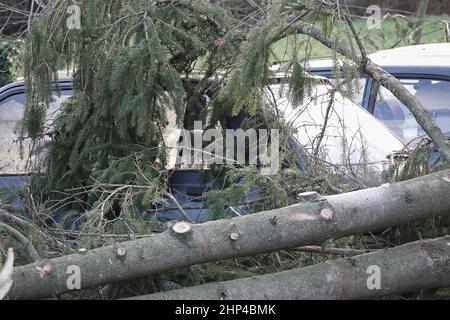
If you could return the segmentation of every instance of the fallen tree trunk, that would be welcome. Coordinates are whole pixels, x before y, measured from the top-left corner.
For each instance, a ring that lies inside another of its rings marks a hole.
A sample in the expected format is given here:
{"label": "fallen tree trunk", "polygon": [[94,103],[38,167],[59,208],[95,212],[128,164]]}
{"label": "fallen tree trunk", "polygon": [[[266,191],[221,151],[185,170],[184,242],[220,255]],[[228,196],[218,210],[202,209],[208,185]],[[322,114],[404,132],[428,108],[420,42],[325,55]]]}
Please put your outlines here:
{"label": "fallen tree trunk", "polygon": [[355,257],[330,261],[311,266],[283,272],[224,282],[213,283],[143,296],[130,298],[134,300],[258,300],[330,299],[366,299],[421,290],[450,286],[450,237],[416,242]]}
{"label": "fallen tree trunk", "polygon": [[325,241],[361,232],[373,231],[399,224],[434,216],[450,214],[450,171],[444,171],[399,183],[332,196],[322,197],[288,207],[227,220],[215,221],[191,226],[187,223],[152,237],[118,244],[16,268],[14,272],[14,284],[10,292],[10,298],[17,299],[46,297],[70,291],[67,281],[74,266],[78,267],[80,271],[82,289],[184,266],[308,245],[321,244]]}

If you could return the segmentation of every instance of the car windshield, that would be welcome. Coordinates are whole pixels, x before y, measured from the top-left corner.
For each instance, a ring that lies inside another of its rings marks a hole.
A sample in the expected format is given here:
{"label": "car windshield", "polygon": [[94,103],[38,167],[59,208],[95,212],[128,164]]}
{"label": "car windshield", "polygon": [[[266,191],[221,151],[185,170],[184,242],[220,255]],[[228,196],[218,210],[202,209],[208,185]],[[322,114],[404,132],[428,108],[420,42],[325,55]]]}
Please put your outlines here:
{"label": "car windshield", "polygon": [[[400,79],[403,84],[421,103],[436,124],[446,135],[450,135],[450,82],[442,80],[422,79]],[[409,142],[419,137],[426,135],[422,128],[419,126],[411,112],[388,90],[381,86],[379,90],[374,110],[374,116],[381,121],[405,142]]]}
{"label": "car windshield", "polygon": [[[25,97],[25,93],[19,93],[10,96],[2,101],[0,103],[0,174],[18,174],[27,173],[26,163],[27,164],[30,141],[26,140],[22,142],[22,149],[18,140],[20,134],[17,130],[17,127],[24,114]],[[60,96],[54,94],[47,113],[47,126],[51,126],[52,119],[54,119],[55,114],[60,107],[62,103],[72,95],[72,90],[63,90]]]}

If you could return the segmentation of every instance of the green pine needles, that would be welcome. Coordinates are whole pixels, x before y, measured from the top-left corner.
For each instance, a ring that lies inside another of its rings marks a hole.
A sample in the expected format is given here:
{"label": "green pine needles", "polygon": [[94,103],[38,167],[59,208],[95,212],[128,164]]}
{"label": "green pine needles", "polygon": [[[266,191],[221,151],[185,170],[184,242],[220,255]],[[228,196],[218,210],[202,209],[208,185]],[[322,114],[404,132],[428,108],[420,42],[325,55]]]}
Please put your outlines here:
{"label": "green pine needles", "polygon": [[64,68],[72,69],[74,76],[75,96],[64,105],[51,133],[51,142],[46,142],[48,179],[39,185],[47,190],[62,190],[90,184],[93,177],[104,183],[120,183],[133,184],[139,182],[136,166],[141,167],[146,179],[152,180],[165,167],[166,157],[163,144],[162,132],[167,120],[166,113],[170,107],[176,112],[178,123],[184,123],[184,117],[199,99],[208,85],[207,81],[200,81],[195,85],[185,86],[183,79],[191,74],[195,66],[201,66],[204,80],[218,70],[225,70],[232,60],[236,50],[233,36],[224,37],[232,25],[223,10],[204,1],[175,0],[171,1],[133,0],[123,2],[111,0],[89,0],[79,2],[81,29],[69,29],[66,24],[68,7],[77,3],[65,0],[48,9],[30,29],[26,54],[26,79],[28,99],[22,130],[22,135],[33,139],[38,147],[44,138],[45,114],[51,99],[52,82],[58,78],[58,71]]}

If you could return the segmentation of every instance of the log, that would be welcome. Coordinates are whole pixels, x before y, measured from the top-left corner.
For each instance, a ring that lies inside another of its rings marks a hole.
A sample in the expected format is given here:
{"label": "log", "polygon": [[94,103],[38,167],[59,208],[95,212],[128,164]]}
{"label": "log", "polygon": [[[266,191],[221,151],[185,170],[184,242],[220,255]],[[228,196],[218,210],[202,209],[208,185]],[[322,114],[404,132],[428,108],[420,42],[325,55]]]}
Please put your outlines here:
{"label": "log", "polygon": [[[10,298],[15,299],[43,298],[70,291],[66,283],[69,276],[67,272],[77,266],[81,273],[81,288],[83,289],[185,266],[309,245],[319,244],[357,233],[380,230],[384,228],[430,217],[450,214],[450,171],[446,170],[416,179],[348,193],[318,198],[314,201],[300,203],[288,207],[245,216],[193,225],[189,232],[180,234],[169,230],[151,237],[96,249],[82,253],[61,257],[16,268],[14,272],[14,284],[10,292]],[[49,265],[49,273],[42,273],[42,268]],[[124,256],[118,255],[118,248],[123,248]]]}
{"label": "log", "polygon": [[316,300],[359,299],[368,299],[416,291],[423,289],[432,289],[450,286],[450,237],[416,242],[355,257],[329,261],[315,265],[277,273],[217,283],[210,283],[198,286],[131,298],[133,300],[299,300],[312,299]]}

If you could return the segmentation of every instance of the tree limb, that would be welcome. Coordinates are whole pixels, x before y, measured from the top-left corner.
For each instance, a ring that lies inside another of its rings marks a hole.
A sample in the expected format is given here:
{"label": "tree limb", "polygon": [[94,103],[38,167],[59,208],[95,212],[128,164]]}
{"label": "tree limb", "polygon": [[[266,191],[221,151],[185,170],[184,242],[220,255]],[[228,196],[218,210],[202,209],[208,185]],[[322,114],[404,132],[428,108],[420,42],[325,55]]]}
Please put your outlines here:
{"label": "tree limb", "polygon": [[320,246],[304,246],[302,247],[298,247],[291,250],[305,252],[324,254],[328,254],[342,256],[349,256],[347,257],[361,255],[369,252],[370,250],[369,251],[356,249],[346,248],[324,248]]}
{"label": "tree limb", "polygon": [[329,38],[325,38],[322,33],[317,27],[310,25],[304,25],[295,29],[296,33],[306,35],[318,41],[330,49],[334,49],[340,54],[349,59],[359,66],[362,72],[370,76],[376,81],[380,82],[384,87],[392,92],[411,112],[414,116],[417,122],[432,140],[436,147],[450,163],[450,147],[445,136],[437,125],[433,121],[418,99],[406,89],[400,81],[367,58],[366,59],[361,55],[353,51],[350,47],[346,46],[341,42]]}

